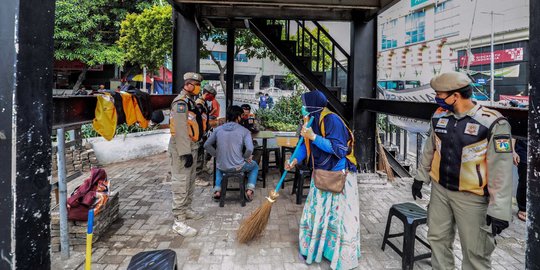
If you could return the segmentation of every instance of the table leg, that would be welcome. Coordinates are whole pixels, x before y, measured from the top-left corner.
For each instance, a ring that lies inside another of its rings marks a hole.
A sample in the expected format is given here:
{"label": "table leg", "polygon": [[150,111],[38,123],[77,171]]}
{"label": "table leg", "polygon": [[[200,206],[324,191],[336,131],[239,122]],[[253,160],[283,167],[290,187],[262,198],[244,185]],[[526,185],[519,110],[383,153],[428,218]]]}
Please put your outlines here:
{"label": "table leg", "polygon": [[266,177],[268,165],[267,148],[267,139],[265,138],[263,138],[263,149],[262,172],[263,184],[263,188],[267,187],[266,186]]}

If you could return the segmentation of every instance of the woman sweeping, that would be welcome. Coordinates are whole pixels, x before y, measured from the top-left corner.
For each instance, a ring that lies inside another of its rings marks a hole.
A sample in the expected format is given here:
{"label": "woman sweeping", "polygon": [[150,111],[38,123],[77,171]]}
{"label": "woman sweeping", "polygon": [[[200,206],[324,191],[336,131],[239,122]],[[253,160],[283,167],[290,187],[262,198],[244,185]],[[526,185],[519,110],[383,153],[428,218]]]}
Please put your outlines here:
{"label": "woman sweeping", "polygon": [[357,267],[360,254],[360,237],[359,204],[356,171],[356,162],[353,151],[354,143],[352,134],[340,117],[327,109],[327,98],[319,91],[313,91],[302,95],[303,106],[302,115],[315,117],[311,128],[302,127],[301,135],[305,137],[305,143],[301,145],[296,159],[285,163],[285,169],[290,170],[298,163],[306,159],[314,169],[309,193],[303,211],[299,227],[299,250],[308,265],[314,262],[320,263],[323,257],[330,261],[332,269],[351,269]]}

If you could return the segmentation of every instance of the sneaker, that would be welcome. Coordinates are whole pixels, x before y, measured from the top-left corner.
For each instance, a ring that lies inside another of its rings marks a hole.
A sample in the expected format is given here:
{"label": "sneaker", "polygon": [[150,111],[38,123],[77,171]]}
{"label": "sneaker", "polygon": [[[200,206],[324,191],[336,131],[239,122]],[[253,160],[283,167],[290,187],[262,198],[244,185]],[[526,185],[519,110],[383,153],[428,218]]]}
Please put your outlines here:
{"label": "sneaker", "polygon": [[191,219],[198,220],[203,218],[204,216],[204,215],[198,212],[191,209],[188,209],[185,214],[187,219]]}
{"label": "sneaker", "polygon": [[209,182],[199,178],[195,180],[195,185],[198,186],[209,186],[210,184]]}
{"label": "sneaker", "polygon": [[196,235],[197,234],[197,230],[189,226],[183,222],[175,221],[173,225],[172,229],[179,234],[185,237],[192,237]]}

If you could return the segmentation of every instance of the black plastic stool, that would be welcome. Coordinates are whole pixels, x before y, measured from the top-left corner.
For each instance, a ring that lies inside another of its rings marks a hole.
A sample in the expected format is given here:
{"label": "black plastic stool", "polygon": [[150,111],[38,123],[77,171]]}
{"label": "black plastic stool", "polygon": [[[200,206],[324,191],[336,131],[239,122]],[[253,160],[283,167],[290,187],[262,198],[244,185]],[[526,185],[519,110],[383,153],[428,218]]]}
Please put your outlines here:
{"label": "black plastic stool", "polygon": [[[416,230],[417,226],[427,223],[427,211],[416,204],[407,202],[408,203],[396,204],[392,206],[389,212],[385,233],[383,240],[382,249],[384,251],[386,243],[387,244],[402,257],[402,269],[408,270],[413,269],[413,265],[415,261],[431,257],[431,252],[430,252],[416,256],[414,254],[415,239],[431,250],[430,245],[416,235]],[[398,218],[404,223],[404,232],[395,234],[389,234],[390,230],[391,222],[393,216]],[[399,237],[403,235],[403,250],[399,250],[393,243],[389,241],[389,238]]]}
{"label": "black plastic stool", "polygon": [[176,254],[174,250],[168,249],[163,250],[158,250],[145,252],[141,252],[133,256],[128,266],[127,270],[177,270]]}
{"label": "black plastic stool", "polygon": [[[225,199],[227,190],[234,191],[239,190],[240,192],[240,197],[241,205],[243,208],[246,204],[245,194],[246,190],[245,186],[246,178],[244,172],[240,171],[236,172],[223,172],[223,175],[221,185],[221,193],[219,205],[220,207],[224,207]],[[234,188],[228,189],[228,182],[229,178],[235,178],[239,180],[239,189]]]}
{"label": "black plastic stool", "polygon": [[[281,166],[280,165],[280,152],[281,152],[279,147],[275,147],[271,148],[267,148],[266,150],[266,153],[263,154],[265,155],[267,162],[267,169],[270,168],[278,168],[278,170]],[[272,151],[273,153],[274,151],[274,160],[272,163],[269,158],[269,157]]]}
{"label": "black plastic stool", "polygon": [[[292,194],[296,194],[296,204],[300,205],[301,203],[302,205],[302,198],[304,197],[303,192],[304,187],[309,189],[311,182],[310,183],[312,173],[312,169],[308,167],[300,165],[297,165],[296,168],[294,178],[293,186],[292,190]],[[308,184],[306,187],[304,184],[306,179],[308,179]]]}

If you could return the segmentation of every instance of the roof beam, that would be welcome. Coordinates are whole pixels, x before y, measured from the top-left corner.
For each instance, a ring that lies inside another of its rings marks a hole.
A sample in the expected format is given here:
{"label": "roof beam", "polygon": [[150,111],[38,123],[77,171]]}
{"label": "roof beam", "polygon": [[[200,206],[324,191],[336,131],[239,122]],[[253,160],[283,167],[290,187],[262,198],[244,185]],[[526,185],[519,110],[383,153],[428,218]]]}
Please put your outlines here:
{"label": "roof beam", "polygon": [[324,9],[287,7],[276,8],[267,6],[249,7],[234,6],[204,5],[199,8],[201,17],[212,18],[240,18],[244,19],[261,18],[289,19],[310,20],[323,20],[346,21],[352,20],[352,13],[350,9]]}
{"label": "roof beam", "polygon": [[175,0],[176,2],[181,3],[225,5],[245,5],[253,7],[255,6],[292,7],[324,8],[335,8],[358,9],[377,9],[381,7],[380,2],[382,0],[295,0],[291,1],[275,0],[260,0],[256,1],[244,0],[234,0],[230,1],[220,0],[216,1],[206,0]]}

